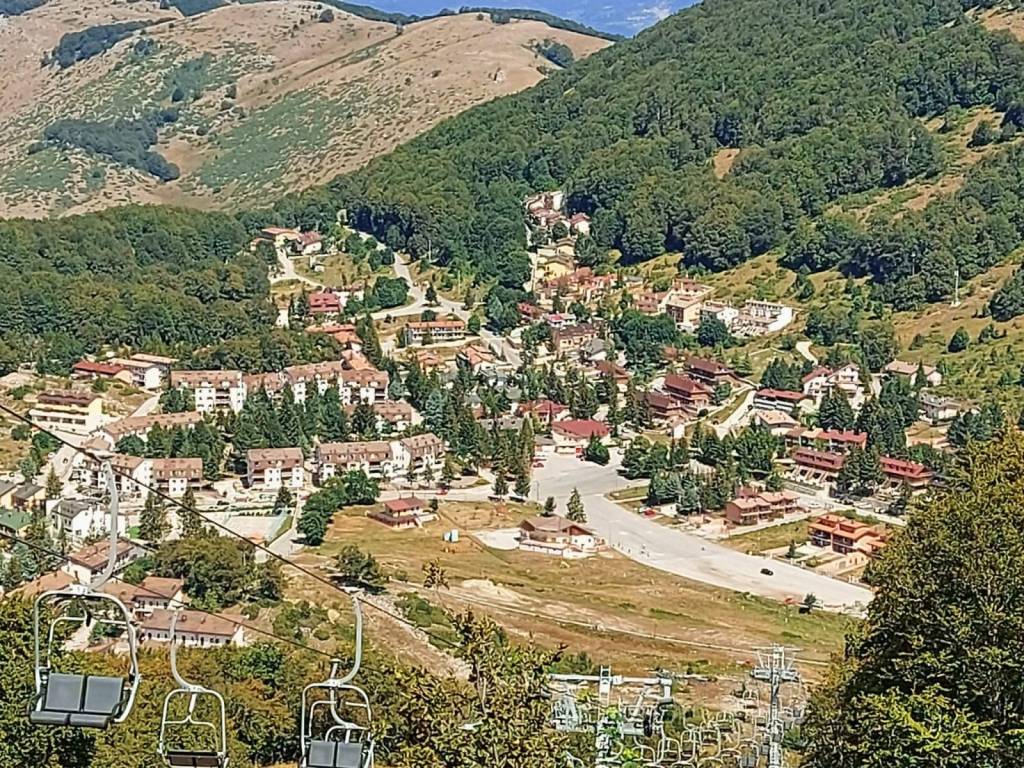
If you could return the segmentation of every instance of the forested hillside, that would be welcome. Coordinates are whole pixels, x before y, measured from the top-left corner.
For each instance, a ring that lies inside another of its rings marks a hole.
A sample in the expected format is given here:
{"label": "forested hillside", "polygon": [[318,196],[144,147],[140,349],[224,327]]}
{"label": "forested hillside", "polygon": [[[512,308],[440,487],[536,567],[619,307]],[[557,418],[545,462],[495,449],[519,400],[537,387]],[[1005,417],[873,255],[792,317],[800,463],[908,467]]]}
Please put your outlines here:
{"label": "forested hillside", "polygon": [[[924,120],[954,109],[990,104],[1005,120],[999,139],[1010,143],[1024,120],[1024,47],[1008,35],[991,33],[964,11],[981,0],[920,0],[775,3],[770,0],[708,0],[524,93],[470,111],[330,186],[330,193],[284,202],[281,211],[308,210],[308,205],[343,203],[360,223],[393,246],[433,254],[438,261],[516,286],[527,274],[520,200],[526,193],[565,184],[572,208],[592,214],[598,245],[620,248],[625,262],[644,260],[668,250],[681,252],[684,265],[723,270],[774,248],[786,249],[788,263],[813,269],[841,266],[850,273],[873,275],[880,298],[904,307],[950,294],[957,264],[966,278],[1003,258],[1024,234],[1018,201],[1022,193],[1015,156],[998,157],[976,169],[958,195],[893,223],[834,222],[829,205],[853,193],[890,188],[941,173],[947,160]],[[710,160],[724,147],[742,150],[724,179],[714,175]],[[819,230],[842,235],[824,249]]]}

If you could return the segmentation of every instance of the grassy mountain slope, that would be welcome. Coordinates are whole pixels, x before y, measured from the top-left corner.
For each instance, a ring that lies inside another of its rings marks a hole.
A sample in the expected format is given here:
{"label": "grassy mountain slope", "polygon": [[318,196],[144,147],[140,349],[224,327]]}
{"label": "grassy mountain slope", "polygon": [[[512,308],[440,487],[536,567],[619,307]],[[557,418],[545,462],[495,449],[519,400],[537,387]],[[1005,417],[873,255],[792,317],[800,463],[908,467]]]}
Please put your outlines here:
{"label": "grassy mountain slope", "polygon": [[[786,249],[799,225],[815,226],[830,207],[848,196],[901,188],[910,183],[941,179],[952,161],[940,136],[926,124],[954,110],[988,106],[998,120],[1022,123],[1024,47],[1009,36],[988,31],[955,0],[797,2],[780,4],[764,0],[708,0],[520,95],[469,112],[331,186],[335,194],[369,229],[407,242],[414,251],[427,251],[427,235],[440,259],[517,285],[526,271],[519,201],[525,193],[554,185],[567,185],[573,207],[593,214],[598,244],[620,249],[629,261],[643,261],[667,250],[680,251],[687,266],[722,271],[773,249]],[[934,300],[952,289],[952,258],[969,277],[1005,256],[1009,239],[1002,224],[976,215],[978,189],[968,186],[941,228],[923,215],[906,226],[934,237],[921,248],[935,253],[936,274],[919,278],[914,261],[883,256],[893,232],[858,233],[840,260],[885,286],[885,299],[902,304]],[[723,149],[743,150],[723,179],[716,178],[711,161]],[[806,261],[800,242],[793,264]],[[990,241],[992,247],[965,246]]]}
{"label": "grassy mountain slope", "polygon": [[[581,58],[609,43],[528,20],[499,25],[475,14],[446,16],[407,25],[399,36],[391,23],[371,21],[334,9],[331,23],[318,21],[326,4],[286,0],[226,6],[185,18],[174,8],[162,10],[155,4],[54,0],[0,25],[0,214],[32,216],[83,211],[131,201],[205,205],[261,203],[358,167],[448,117],[478,103],[532,86],[554,67],[531,48],[547,38],[568,45]],[[48,125],[65,117],[104,122],[173,107],[181,113],[176,122],[161,128],[154,150],[181,168],[182,178],[167,185],[146,173],[77,149],[34,146]],[[149,23],[106,51],[66,67],[40,66],[40,59],[68,33],[127,20]]]}

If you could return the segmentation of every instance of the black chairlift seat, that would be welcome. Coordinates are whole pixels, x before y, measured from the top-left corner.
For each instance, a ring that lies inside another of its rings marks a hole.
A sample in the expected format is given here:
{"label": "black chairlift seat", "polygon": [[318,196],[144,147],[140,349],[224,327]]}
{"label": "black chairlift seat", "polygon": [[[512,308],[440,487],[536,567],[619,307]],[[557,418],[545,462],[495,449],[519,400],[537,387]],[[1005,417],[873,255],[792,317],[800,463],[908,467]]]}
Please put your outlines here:
{"label": "black chairlift seat", "polygon": [[50,673],[46,678],[40,698],[41,706],[30,713],[30,722],[39,725],[67,726],[105,729],[120,712],[125,680],[119,677]]}
{"label": "black chairlift seat", "polygon": [[308,768],[362,768],[363,760],[364,744],[357,742],[341,742],[314,740],[309,743],[307,762]]}
{"label": "black chairlift seat", "polygon": [[173,768],[222,768],[225,764],[221,755],[215,752],[205,751],[173,750],[169,750],[166,754],[167,765]]}

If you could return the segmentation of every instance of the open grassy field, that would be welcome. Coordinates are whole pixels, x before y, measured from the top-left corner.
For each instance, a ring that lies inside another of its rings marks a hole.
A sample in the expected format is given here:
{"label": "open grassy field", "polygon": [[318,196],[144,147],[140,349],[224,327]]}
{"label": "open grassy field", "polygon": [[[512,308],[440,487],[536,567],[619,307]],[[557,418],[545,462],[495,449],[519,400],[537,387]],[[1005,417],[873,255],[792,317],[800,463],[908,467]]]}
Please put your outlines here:
{"label": "open grassy field", "polygon": [[757,554],[770,550],[786,547],[793,541],[798,545],[805,543],[809,538],[807,530],[807,521],[796,521],[755,531],[733,535],[719,542],[729,548],[748,553]]}
{"label": "open grassy field", "polygon": [[[470,537],[473,531],[509,528],[537,510],[534,506],[455,503],[442,503],[442,520],[423,529],[396,532],[365,518],[361,510],[338,516],[323,547],[303,554],[303,561],[329,570],[339,550],[350,542],[373,554],[398,582],[421,584],[423,563],[438,559],[447,572],[451,587],[430,598],[453,610],[470,609],[490,614],[514,635],[553,647],[561,644],[626,670],[642,671],[660,666],[675,670],[696,669],[722,673],[749,659],[749,648],[774,641],[799,645],[805,658],[821,662],[839,648],[848,619],[824,614],[800,615],[795,608],[701,585],[644,567],[612,553],[582,561],[564,561],[543,555],[489,549]],[[462,538],[456,545],[442,541],[442,531],[458,527]],[[408,588],[396,585],[396,593]]]}

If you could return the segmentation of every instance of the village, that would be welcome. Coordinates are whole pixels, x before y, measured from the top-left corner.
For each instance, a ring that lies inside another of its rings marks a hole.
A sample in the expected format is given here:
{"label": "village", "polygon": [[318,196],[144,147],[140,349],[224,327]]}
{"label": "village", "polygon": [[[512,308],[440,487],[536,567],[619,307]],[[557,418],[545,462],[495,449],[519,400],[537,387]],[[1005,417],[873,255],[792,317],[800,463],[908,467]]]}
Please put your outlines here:
{"label": "village", "polygon": [[[33,426],[65,442],[47,444],[36,465],[0,478],[0,531],[19,538],[41,523],[69,557],[58,571],[5,578],[6,588],[33,592],[89,580],[108,557],[104,465],[115,468],[123,517],[119,571],[146,555],[140,544],[160,544],[146,528],[158,496],[175,500],[254,542],[289,556],[323,539],[330,520],[306,523],[309,500],[352,486],[364,519],[391,531],[430,530],[435,541],[452,544],[469,535],[486,547],[569,561],[616,554],[671,574],[784,601],[861,611],[871,594],[859,581],[912,498],[927,491],[942,475],[902,449],[908,444],[941,454],[944,429],[966,409],[933,391],[943,379],[935,368],[895,359],[874,373],[851,361],[832,367],[819,363],[808,347],[772,361],[759,377],[738,368],[717,344],[691,349],[653,343],[662,364],[640,364],[606,315],[609,305],[691,339],[713,334],[772,342],[796,322],[794,307],[751,299],[738,306],[714,299],[715,289],[689,276],[656,287],[640,276],[580,264],[592,223],[585,214],[567,215],[563,193],[553,191],[525,200],[533,271],[513,327],[495,333],[479,310],[438,294],[432,283],[416,282],[403,255],[388,253],[403,303],[358,314],[377,285],[304,282],[284,298],[281,325],[331,339],[338,358],[258,372],[185,368],[172,356],[120,351],[81,359],[63,381],[18,372],[20,407]],[[111,585],[138,614],[146,641],[167,641],[171,609],[187,601],[180,581],[146,575],[141,590],[119,580]],[[287,280],[301,264],[307,275],[340,251],[319,233],[267,227],[251,248],[273,250],[272,271]],[[518,506],[506,525],[466,531],[449,525],[444,510],[467,503]],[[185,611],[186,642],[198,645],[245,642],[240,628]],[[160,540],[182,537],[185,521],[171,503]],[[897,426],[876,414],[879,402],[904,408]],[[110,406],[112,395],[127,392],[135,397],[130,415]],[[385,248],[358,235],[372,254]]]}

